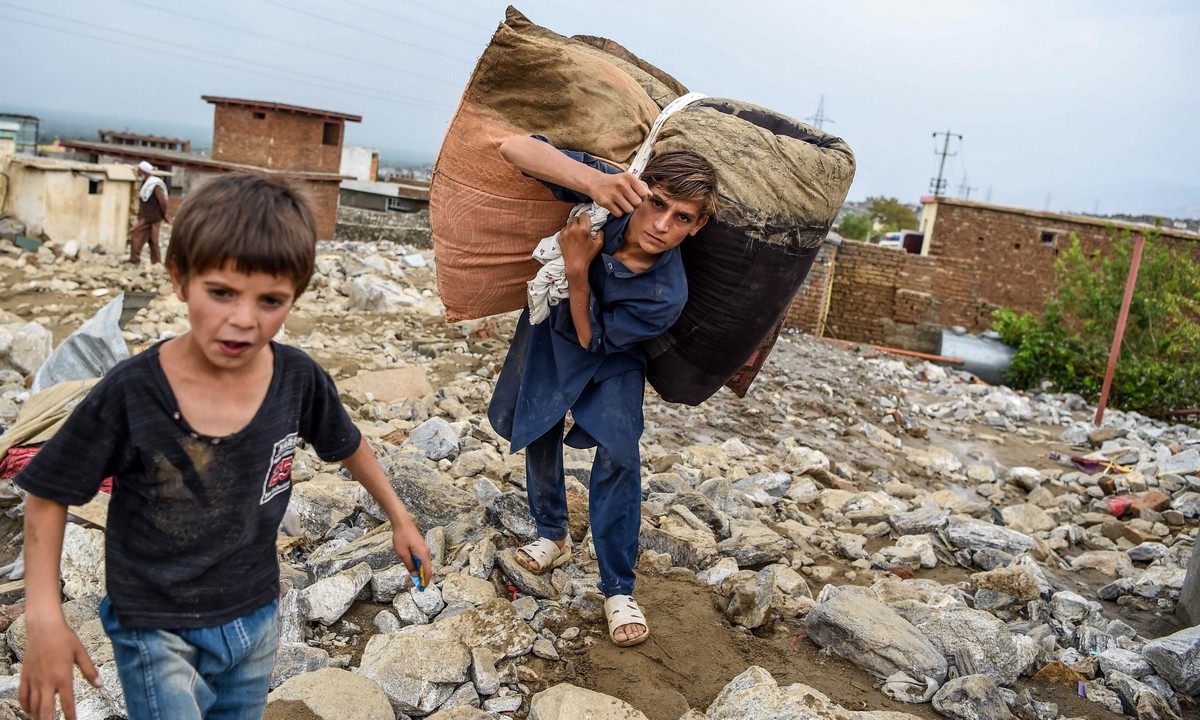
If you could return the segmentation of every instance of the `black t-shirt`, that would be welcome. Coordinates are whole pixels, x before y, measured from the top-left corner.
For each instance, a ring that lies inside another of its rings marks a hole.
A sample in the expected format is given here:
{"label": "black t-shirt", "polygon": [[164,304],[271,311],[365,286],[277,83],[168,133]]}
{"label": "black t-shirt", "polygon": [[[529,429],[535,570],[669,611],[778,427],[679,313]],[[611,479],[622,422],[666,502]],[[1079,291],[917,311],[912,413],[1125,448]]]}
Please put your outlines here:
{"label": "black t-shirt", "polygon": [[106,530],[107,592],[120,622],[125,626],[172,629],[216,626],[237,618],[275,599],[279,591],[275,538],[290,497],[292,459],[298,438],[308,441],[323,461],[340,461],[357,451],[361,436],[340,402],[333,380],[317,363],[299,350],[272,342],[274,370],[267,396],[251,422],[236,434],[214,439],[194,432],[183,417],[160,364],[157,345],[115,367],[77,407],[60,430],[14,480],[36,496],[69,505],[85,503],[95,495],[106,475],[115,477]]}

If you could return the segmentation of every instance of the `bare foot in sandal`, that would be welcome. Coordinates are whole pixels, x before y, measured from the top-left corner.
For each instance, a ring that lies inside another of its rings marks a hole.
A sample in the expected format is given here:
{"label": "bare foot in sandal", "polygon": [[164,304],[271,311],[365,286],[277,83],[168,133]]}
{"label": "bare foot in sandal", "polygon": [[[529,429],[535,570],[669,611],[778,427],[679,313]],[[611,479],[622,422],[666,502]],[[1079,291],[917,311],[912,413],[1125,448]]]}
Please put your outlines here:
{"label": "bare foot in sandal", "polygon": [[610,637],[613,643],[620,647],[629,647],[645,641],[649,635],[649,629],[642,611],[631,595],[614,595],[605,599],[605,610]]}
{"label": "bare foot in sandal", "polygon": [[634,623],[619,626],[613,633],[613,638],[618,645],[629,645],[636,644],[633,641],[645,634],[647,630],[645,625]]}
{"label": "bare foot in sandal", "polygon": [[538,538],[537,540],[524,546],[517,550],[516,557],[517,561],[528,570],[536,574],[541,574],[547,570],[560,566],[571,558],[570,550],[566,547],[567,539],[553,540],[545,538]]}

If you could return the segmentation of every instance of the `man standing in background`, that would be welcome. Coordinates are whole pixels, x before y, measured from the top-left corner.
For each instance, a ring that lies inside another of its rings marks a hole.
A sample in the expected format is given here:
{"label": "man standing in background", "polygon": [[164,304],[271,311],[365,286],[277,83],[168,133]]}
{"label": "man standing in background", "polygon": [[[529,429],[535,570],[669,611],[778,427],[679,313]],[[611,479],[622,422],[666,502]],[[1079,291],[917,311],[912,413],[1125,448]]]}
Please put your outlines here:
{"label": "man standing in background", "polygon": [[149,242],[151,264],[162,262],[159,242],[160,228],[163,221],[171,222],[167,215],[167,188],[162,179],[153,175],[154,169],[153,164],[142,160],[137,167],[137,175],[144,181],[139,192],[140,205],[136,223],[130,231],[129,239],[131,248],[128,264],[139,264],[142,249]]}

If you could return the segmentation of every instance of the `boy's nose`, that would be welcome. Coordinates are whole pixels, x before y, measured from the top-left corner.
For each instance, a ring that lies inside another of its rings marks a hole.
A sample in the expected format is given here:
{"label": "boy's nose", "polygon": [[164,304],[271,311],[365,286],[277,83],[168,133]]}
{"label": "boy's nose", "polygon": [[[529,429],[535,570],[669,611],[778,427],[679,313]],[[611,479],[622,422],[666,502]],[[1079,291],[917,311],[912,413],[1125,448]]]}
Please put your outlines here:
{"label": "boy's nose", "polygon": [[654,220],[654,225],[655,229],[661,232],[665,232],[670,229],[670,216],[666,213],[659,213]]}
{"label": "boy's nose", "polygon": [[230,317],[230,323],[238,327],[252,327],[254,323],[254,309],[251,302],[240,302],[236,304]]}

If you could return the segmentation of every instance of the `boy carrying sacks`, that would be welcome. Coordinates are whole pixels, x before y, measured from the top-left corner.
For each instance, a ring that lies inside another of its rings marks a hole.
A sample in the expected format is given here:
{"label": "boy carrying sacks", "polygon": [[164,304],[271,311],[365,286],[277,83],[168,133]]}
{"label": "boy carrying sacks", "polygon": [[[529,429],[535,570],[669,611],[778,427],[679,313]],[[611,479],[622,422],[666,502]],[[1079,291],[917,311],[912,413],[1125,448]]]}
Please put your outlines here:
{"label": "boy carrying sacks", "polygon": [[99,674],[79,641],[64,620],[58,571],[68,506],[90,500],[105,476],[115,476],[106,532],[107,595],[99,614],[112,643],[130,719],[262,718],[276,649],[279,570],[275,539],[290,496],[292,459],[297,442],[307,441],[324,461],[339,461],[385,510],[391,522],[395,552],[412,574],[414,557],[431,570],[429,549],[342,404],[330,376],[302,351],[272,341],[313,273],[316,236],[313,214],[304,197],[281,181],[254,175],[225,175],[192,192],[179,211],[166,259],[175,294],[187,304],[191,330],[119,364],[93,389],[51,441],[15,479],[26,491],[25,542],[28,640],[19,693],[20,704],[38,720],[54,717],[56,694],[67,718],[75,718],[72,685],[73,664],[95,685]]}
{"label": "boy carrying sacks", "polygon": [[[611,640],[619,646],[633,646],[648,639],[649,625],[632,597],[641,515],[640,441],[647,358],[640,344],[663,333],[679,318],[687,299],[687,281],[678,246],[701,229],[718,207],[716,172],[705,159],[689,151],[666,152],[652,157],[639,179],[586,153],[558,150],[541,136],[517,136],[505,141],[499,151],[508,162],[547,185],[558,199],[573,203],[594,201],[613,215],[598,233],[592,235],[586,212],[569,221],[558,237],[567,278],[568,302],[551,306],[548,320],[531,325],[528,308],[521,316],[489,408],[489,419],[497,432],[511,442],[512,452],[525,448],[528,502],[540,538],[520,549],[516,559],[533,573],[545,572],[570,560],[562,444],[578,448],[597,447],[589,484],[589,514]],[[564,439],[565,418],[569,410],[575,423]]]}

